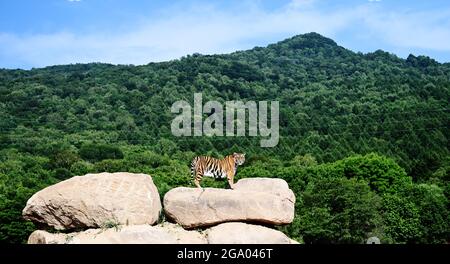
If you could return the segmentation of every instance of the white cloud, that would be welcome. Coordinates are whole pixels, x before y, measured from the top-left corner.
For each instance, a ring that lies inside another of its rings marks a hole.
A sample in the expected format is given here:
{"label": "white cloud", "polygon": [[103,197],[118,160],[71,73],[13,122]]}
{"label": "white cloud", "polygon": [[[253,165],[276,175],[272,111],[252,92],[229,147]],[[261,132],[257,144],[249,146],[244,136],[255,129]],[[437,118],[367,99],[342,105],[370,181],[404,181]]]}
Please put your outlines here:
{"label": "white cloud", "polygon": [[304,8],[311,7],[318,1],[316,0],[293,0],[286,6],[289,8],[295,8],[293,9]]}
{"label": "white cloud", "polygon": [[145,64],[149,62],[173,59],[196,52],[206,54],[231,52],[240,49],[252,48],[255,40],[279,40],[297,34],[315,31],[334,39],[341,32],[350,28],[357,28],[373,37],[395,47],[407,48],[412,47],[444,51],[450,51],[450,30],[449,13],[444,11],[440,13],[399,13],[394,12],[386,13],[381,8],[371,5],[363,5],[324,12],[315,7],[315,0],[297,0],[277,10],[267,11],[254,6],[243,8],[240,12],[218,9],[214,5],[204,6],[193,6],[189,8],[167,10],[159,19],[141,22],[138,26],[123,32],[105,33],[78,34],[71,32],[60,32],[52,34],[32,35],[22,35],[0,34],[0,59],[13,58],[23,64],[40,67],[49,65],[82,62],[105,62],[119,64]]}
{"label": "white cloud", "polygon": [[440,10],[438,11],[431,11],[409,12],[402,13],[394,12],[388,12],[368,13],[364,20],[364,24],[374,32],[381,38],[395,47],[413,48],[426,49],[440,51],[450,51],[450,10]]}
{"label": "white cloud", "polygon": [[83,0],[66,0],[69,2],[81,2]]}
{"label": "white cloud", "polygon": [[330,35],[342,27],[345,20],[344,14],[323,15],[315,11],[304,12],[288,6],[274,12],[268,12],[255,8],[244,10],[240,13],[233,13],[219,10],[213,6],[195,6],[190,9],[179,10],[158,20],[144,22],[139,26],[127,32],[114,34],[94,34],[80,35],[69,32],[63,32],[45,35],[18,36],[4,34],[0,36],[0,56],[2,50],[8,50],[9,54],[32,65],[42,66],[46,65],[96,61],[129,64],[143,64],[153,61],[160,61],[178,58],[182,56],[196,52],[205,54],[230,52],[240,49],[252,48],[251,40],[271,36],[278,36],[287,37],[304,32],[315,31]]}

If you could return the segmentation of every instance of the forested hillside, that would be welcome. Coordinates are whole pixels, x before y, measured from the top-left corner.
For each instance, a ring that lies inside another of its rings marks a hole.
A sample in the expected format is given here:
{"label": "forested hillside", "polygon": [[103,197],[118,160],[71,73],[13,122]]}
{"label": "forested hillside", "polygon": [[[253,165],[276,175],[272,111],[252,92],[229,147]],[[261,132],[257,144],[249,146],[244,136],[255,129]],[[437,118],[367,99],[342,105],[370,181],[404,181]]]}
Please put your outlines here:
{"label": "forested hillside", "polygon": [[[141,66],[113,65],[95,63],[58,66],[28,70],[0,70],[0,241],[12,243],[23,243],[34,226],[21,220],[21,212],[27,199],[39,189],[72,176],[101,171],[121,171],[150,173],[162,194],[176,186],[192,186],[189,176],[189,162],[196,155],[224,156],[233,152],[246,152],[247,163],[238,170],[237,177],[280,177],[287,180],[298,198],[295,223],[281,229],[292,237],[307,243],[361,243],[371,235],[377,235],[386,243],[444,243],[450,238],[448,208],[450,159],[448,138],[450,134],[450,64],[441,64],[428,57],[411,55],[405,60],[380,50],[370,54],[354,53],[315,33],[298,36],[264,47],[222,55],[189,55],[178,60]],[[175,101],[183,99],[193,103],[194,92],[203,92],[203,100],[280,101],[280,142],[275,148],[260,148],[258,137],[173,137],[169,127],[175,115],[169,111]],[[225,182],[205,181],[204,186],[227,187]]]}

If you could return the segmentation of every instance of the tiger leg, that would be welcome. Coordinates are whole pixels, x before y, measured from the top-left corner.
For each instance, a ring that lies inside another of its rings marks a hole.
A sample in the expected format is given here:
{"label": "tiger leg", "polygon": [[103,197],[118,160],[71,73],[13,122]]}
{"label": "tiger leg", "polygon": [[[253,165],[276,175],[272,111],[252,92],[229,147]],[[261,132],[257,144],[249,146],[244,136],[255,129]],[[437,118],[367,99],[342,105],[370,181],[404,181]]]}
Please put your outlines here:
{"label": "tiger leg", "polygon": [[227,172],[227,178],[229,185],[231,189],[234,189],[234,173],[230,172]]}
{"label": "tiger leg", "polygon": [[201,188],[200,183],[200,182],[202,178],[203,172],[199,171],[196,171],[194,181],[194,183],[197,188]]}
{"label": "tiger leg", "polygon": [[200,182],[202,175],[201,169],[200,165],[198,168],[197,164],[199,161],[199,157],[195,157],[197,158],[194,158],[191,164],[191,176],[194,182],[194,183],[197,188],[201,188],[200,183]]}

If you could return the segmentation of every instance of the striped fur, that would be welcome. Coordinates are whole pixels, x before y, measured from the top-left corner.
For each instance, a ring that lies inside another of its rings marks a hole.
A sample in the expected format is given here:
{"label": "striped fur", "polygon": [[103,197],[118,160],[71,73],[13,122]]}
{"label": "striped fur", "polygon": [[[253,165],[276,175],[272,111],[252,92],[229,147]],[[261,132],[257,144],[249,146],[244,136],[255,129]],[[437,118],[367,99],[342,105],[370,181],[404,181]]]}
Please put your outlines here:
{"label": "striped fur", "polygon": [[245,162],[245,154],[235,153],[222,159],[217,159],[212,157],[202,156],[198,156],[193,159],[191,165],[191,175],[193,178],[195,186],[201,189],[200,182],[203,176],[218,178],[227,178],[229,184],[231,189],[234,189],[234,177],[236,173],[237,167]]}

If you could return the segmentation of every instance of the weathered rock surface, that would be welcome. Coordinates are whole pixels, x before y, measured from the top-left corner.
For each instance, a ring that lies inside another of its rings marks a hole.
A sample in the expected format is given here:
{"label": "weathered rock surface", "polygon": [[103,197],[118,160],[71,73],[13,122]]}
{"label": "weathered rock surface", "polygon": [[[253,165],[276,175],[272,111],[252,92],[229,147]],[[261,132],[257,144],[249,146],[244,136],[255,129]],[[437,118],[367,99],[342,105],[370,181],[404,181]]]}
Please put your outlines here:
{"label": "weathered rock surface", "polygon": [[164,209],[167,216],[186,228],[202,227],[226,222],[241,221],[258,222],[278,225],[291,223],[294,217],[294,211],[295,197],[285,181],[281,179],[259,178],[250,178],[237,181],[235,190],[231,190],[211,188],[193,188],[179,187],[171,190],[164,196]]}
{"label": "weathered rock surface", "polygon": [[209,244],[285,244],[298,243],[292,240],[283,233],[277,230],[257,225],[248,224],[244,223],[239,223],[225,223],[215,226],[211,228],[206,231],[206,236]]}
{"label": "weathered rock surface", "polygon": [[105,229],[89,229],[85,231],[65,234],[61,233],[51,233],[40,230],[33,232],[28,239],[28,244],[208,244],[288,244],[297,243],[286,236],[282,232],[262,226],[236,222],[234,223],[224,223],[202,231],[204,232],[184,230],[181,226],[169,223],[165,223],[154,226],[147,225],[121,226]]}
{"label": "weathered rock surface", "polygon": [[39,230],[36,231],[31,234],[28,240],[28,244],[205,244],[207,241],[204,235],[196,231],[188,231],[177,225],[169,223],[165,223],[157,226],[144,225],[126,226],[118,226],[117,228],[101,229],[90,229],[82,232],[65,234],[54,234]]}
{"label": "weathered rock surface", "polygon": [[59,230],[77,228],[91,228],[102,227],[108,224],[123,224],[130,225],[153,224],[157,222],[162,208],[158,191],[149,175],[120,172],[121,173],[110,173],[88,174],[84,176],[77,176],[48,187],[34,194],[28,201],[23,211],[23,218],[47,225]]}
{"label": "weathered rock surface", "polygon": [[273,194],[282,197],[284,197],[295,202],[295,196],[292,190],[290,190],[288,185],[286,181],[282,179],[276,178],[246,178],[238,181],[235,185],[235,190],[244,191],[248,191],[261,192]]}
{"label": "weathered rock surface", "polygon": [[[207,188],[203,189],[179,187],[171,190],[164,197],[165,214],[181,225],[165,222],[155,226],[150,226],[158,221],[161,210],[161,204],[158,192],[149,175],[126,173],[101,173],[75,177],[44,189],[32,196],[23,211],[24,218],[61,230],[68,229],[88,229],[82,232],[64,233],[54,233],[38,230],[30,234],[28,244],[200,244],[285,244],[296,243],[281,232],[277,230],[258,225],[238,222],[239,221],[256,222],[272,224],[287,224],[293,221],[295,196],[283,179],[261,178],[242,179],[236,183],[234,190]],[[202,231],[186,230],[182,228],[210,227]]]}

